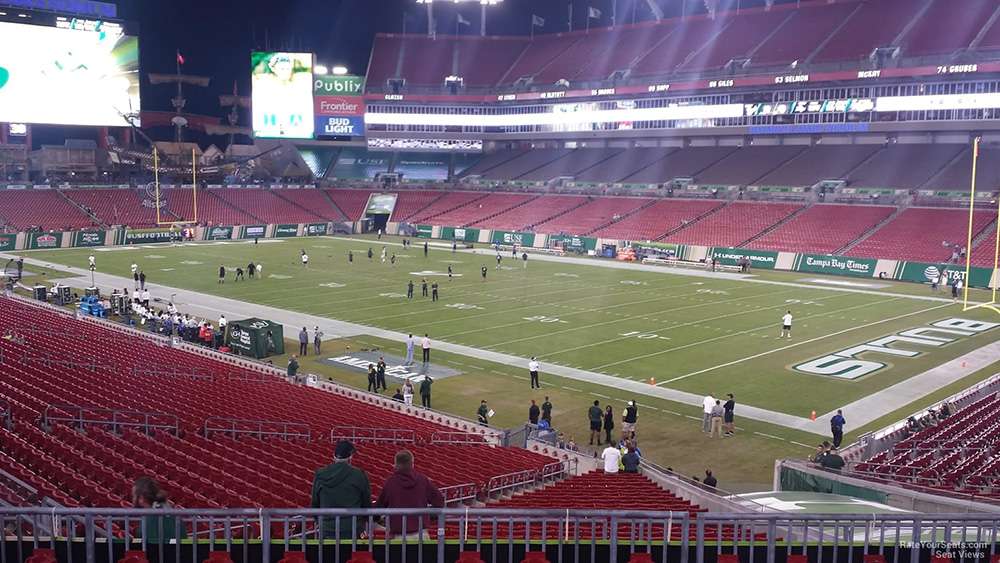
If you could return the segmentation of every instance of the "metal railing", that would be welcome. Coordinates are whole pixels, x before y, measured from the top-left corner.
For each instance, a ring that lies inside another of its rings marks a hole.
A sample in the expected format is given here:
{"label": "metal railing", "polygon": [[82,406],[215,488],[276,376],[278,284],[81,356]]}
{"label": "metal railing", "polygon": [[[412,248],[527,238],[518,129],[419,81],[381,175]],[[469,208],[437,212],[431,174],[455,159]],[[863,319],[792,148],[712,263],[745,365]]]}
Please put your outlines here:
{"label": "metal railing", "polygon": [[266,437],[275,437],[285,440],[311,440],[311,429],[306,423],[279,421],[253,420],[221,417],[209,417],[203,427],[204,437],[209,438],[215,434],[221,434],[233,438],[243,435],[247,435],[262,439]]}
{"label": "metal railing", "polygon": [[163,430],[177,435],[179,431],[178,416],[171,414],[85,407],[72,405],[53,404],[47,407],[42,416],[42,425],[49,428],[53,423],[60,423],[80,429],[89,426],[99,426],[110,428],[113,433],[119,433],[121,429],[128,428],[140,429],[148,434],[156,430]]}
{"label": "metal railing", "polygon": [[346,426],[336,426],[331,429],[330,436],[331,441],[348,440],[357,443],[370,442],[397,444],[416,444],[416,433],[411,429],[381,428]]}
{"label": "metal railing", "polygon": [[717,560],[720,555],[735,555],[743,563],[777,563],[793,555],[805,555],[814,562],[861,561],[864,555],[883,555],[888,561],[915,563],[928,560],[931,553],[950,554],[956,563],[986,561],[996,554],[1000,534],[1000,515],[844,514],[807,514],[699,513],[655,511],[474,508],[442,509],[233,509],[229,510],[33,508],[0,507],[0,563],[22,562],[34,549],[53,549],[63,562],[114,563],[130,550],[143,551],[151,562],[202,562],[211,551],[226,551],[234,561],[270,563],[297,552],[313,563],[345,563],[353,552],[369,551],[377,561],[397,563],[454,562],[462,551],[472,551],[489,563],[522,561],[528,551],[543,552],[548,561],[625,563],[634,553],[645,553],[655,563],[703,563]]}
{"label": "metal railing", "polygon": [[216,377],[205,368],[193,367],[195,368],[185,368],[176,366],[162,367],[150,367],[134,366],[130,372],[134,376],[173,377],[179,377],[188,378],[193,380],[214,381]]}
{"label": "metal railing", "polygon": [[446,431],[437,431],[431,434],[430,444],[453,445],[486,445],[489,444],[485,435],[466,432]]}

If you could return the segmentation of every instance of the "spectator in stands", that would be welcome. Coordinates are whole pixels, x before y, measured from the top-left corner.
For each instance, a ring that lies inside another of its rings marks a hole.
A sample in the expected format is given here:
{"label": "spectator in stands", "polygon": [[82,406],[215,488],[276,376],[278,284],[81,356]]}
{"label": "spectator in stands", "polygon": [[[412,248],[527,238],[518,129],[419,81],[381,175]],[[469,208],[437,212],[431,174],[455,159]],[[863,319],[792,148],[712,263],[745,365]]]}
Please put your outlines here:
{"label": "spectator in stands", "polygon": [[601,445],[600,435],[603,418],[603,413],[599,405],[599,400],[594,400],[593,404],[588,410],[588,418],[590,426],[590,445],[594,445],[595,437],[597,441],[597,445]]}
{"label": "spectator in stands", "polygon": [[551,425],[552,419],[551,421],[552,410],[553,406],[548,396],[546,396],[544,401],[541,407],[542,414],[540,419],[547,421]]}
{"label": "spectator in stands", "polygon": [[[167,494],[152,477],[142,476],[135,481],[132,488],[132,501],[134,507],[142,509],[168,509],[172,507]],[[183,525],[178,526],[175,516],[148,516],[144,518],[145,538],[148,543],[165,543],[175,539],[186,539],[186,531]]]}
{"label": "spectator in stands", "polygon": [[703,421],[702,432],[707,433],[711,431],[711,416],[712,410],[716,402],[716,400],[710,393],[703,398]]}
{"label": "spectator in stands", "polygon": [[820,463],[822,459],[827,453],[829,451],[830,445],[828,441],[825,441],[819,444],[818,444],[816,452],[811,456],[810,460],[815,463]]}
{"label": "spectator in stands", "polygon": [[705,476],[702,482],[707,486],[705,487],[713,488],[717,488],[718,482],[710,469],[705,469]]}
{"label": "spectator in stands", "polygon": [[303,327],[298,336],[299,344],[299,355],[306,356],[308,352],[308,333],[306,327]]}
{"label": "spectator in stands", "polygon": [[641,459],[634,445],[630,444],[627,449],[627,453],[623,456],[622,461],[625,473],[638,473]]}
{"label": "spectator in stands", "polygon": [[431,389],[433,382],[433,380],[430,375],[425,375],[419,386],[419,392],[421,396],[422,406],[429,409],[431,408]]}
{"label": "spectator in stands", "polygon": [[[400,508],[421,509],[429,507],[442,509],[445,505],[444,497],[438,488],[424,475],[414,471],[414,456],[409,450],[399,450],[395,456],[395,471],[386,481],[375,504],[379,508]],[[401,535],[405,536],[419,534],[430,522],[430,518],[423,516],[412,516],[404,518],[400,516],[391,516],[386,523],[386,535],[389,537]]]}
{"label": "spectator in stands", "polygon": [[839,448],[843,438],[843,428],[846,423],[846,421],[842,414],[842,410],[838,409],[837,414],[832,417],[830,422],[833,441],[833,448],[835,449]]}
{"label": "spectator in stands", "polygon": [[[351,460],[356,450],[351,442],[342,440],[335,446],[334,463],[316,471],[311,494],[311,507],[318,508],[366,509],[372,507],[370,482],[367,476],[362,470],[351,466]],[[359,529],[354,517],[345,518],[323,519],[323,537],[337,537],[338,528],[342,539],[357,537]]]}
{"label": "spectator in stands", "polygon": [[529,419],[529,424],[537,425],[539,421],[540,410],[534,399],[532,398],[528,413]]}
{"label": "spectator in stands", "polygon": [[293,354],[289,359],[287,369],[287,375],[289,379],[293,382],[297,382],[297,373],[299,368],[299,364],[297,360],[297,356]]}
{"label": "spectator in stands", "polygon": [[714,437],[717,435],[722,439],[722,426],[724,414],[724,409],[720,400],[716,400],[716,404],[712,407],[711,416],[710,437]]}
{"label": "spectator in stands", "polygon": [[611,405],[607,405],[604,413],[603,422],[603,429],[605,433],[605,439],[606,443],[611,444],[612,442],[612,433],[614,426],[614,412]]}
{"label": "spectator in stands", "polygon": [[619,465],[622,457],[621,452],[614,444],[608,444],[601,454],[601,458],[604,463],[604,472],[610,474],[618,473],[619,469]]}
{"label": "spectator in stands", "polygon": [[143,289],[141,295],[141,299],[143,306],[147,309],[149,308],[151,299],[150,293],[147,289]]}
{"label": "spectator in stands", "polygon": [[318,356],[321,352],[321,340],[324,334],[320,330],[318,326],[315,326],[313,339],[314,353]]}
{"label": "spectator in stands", "polygon": [[486,400],[482,400],[480,406],[477,411],[477,419],[480,425],[485,426],[489,426],[490,409],[489,408]]}
{"label": "spectator in stands", "polygon": [[834,447],[820,460],[820,464],[823,468],[836,471],[840,471],[845,466],[845,462],[839,454],[838,449]]}
{"label": "spectator in stands", "polygon": [[397,388],[395,392],[392,397],[392,400],[398,402],[403,403],[404,401],[404,397],[402,392],[400,388]]}
{"label": "spectator in stands", "polygon": [[727,395],[727,400],[723,405],[724,412],[723,419],[723,424],[724,436],[729,437],[734,435],[735,431],[734,417],[735,403],[734,397],[731,393]]}

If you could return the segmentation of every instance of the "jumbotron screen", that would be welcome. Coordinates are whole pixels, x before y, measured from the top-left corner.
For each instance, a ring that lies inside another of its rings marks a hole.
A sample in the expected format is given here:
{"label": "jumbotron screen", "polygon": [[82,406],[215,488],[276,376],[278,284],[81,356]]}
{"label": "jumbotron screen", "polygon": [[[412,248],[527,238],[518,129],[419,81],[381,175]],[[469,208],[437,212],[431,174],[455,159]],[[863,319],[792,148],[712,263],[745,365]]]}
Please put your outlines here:
{"label": "jumbotron screen", "polygon": [[252,115],[254,135],[258,137],[306,139],[313,138],[314,126],[313,87],[313,64],[312,53],[252,52],[251,57]]}
{"label": "jumbotron screen", "polygon": [[0,122],[97,126],[127,126],[124,114],[138,114],[140,107],[138,37],[125,35],[124,28],[116,24],[98,21],[61,18],[55,26],[46,26],[0,22]]}

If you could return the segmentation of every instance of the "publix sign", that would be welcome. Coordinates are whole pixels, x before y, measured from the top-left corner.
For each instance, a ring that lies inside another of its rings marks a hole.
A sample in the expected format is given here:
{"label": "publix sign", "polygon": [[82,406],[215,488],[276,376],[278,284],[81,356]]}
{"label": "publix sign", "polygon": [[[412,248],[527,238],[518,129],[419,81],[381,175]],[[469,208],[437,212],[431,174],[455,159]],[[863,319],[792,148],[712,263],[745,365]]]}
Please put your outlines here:
{"label": "publix sign", "polygon": [[879,371],[887,367],[887,363],[873,359],[859,359],[859,356],[873,354],[906,358],[912,358],[921,355],[923,350],[941,347],[964,338],[973,337],[996,328],[1000,324],[959,318],[951,318],[931,323],[930,325],[907,330],[886,336],[793,366],[793,370],[807,374],[828,376],[848,380],[854,380]]}

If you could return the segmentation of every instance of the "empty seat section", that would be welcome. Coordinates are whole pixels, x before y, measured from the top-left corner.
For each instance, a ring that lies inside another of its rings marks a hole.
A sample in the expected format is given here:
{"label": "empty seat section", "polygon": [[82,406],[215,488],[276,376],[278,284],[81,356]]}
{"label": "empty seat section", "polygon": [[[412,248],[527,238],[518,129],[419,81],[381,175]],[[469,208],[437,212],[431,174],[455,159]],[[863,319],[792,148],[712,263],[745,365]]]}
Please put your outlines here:
{"label": "empty seat section", "polygon": [[[950,259],[953,248],[942,245],[943,241],[964,246],[968,230],[968,211],[953,209],[908,208],[846,254],[853,256],[932,262],[942,262]],[[973,238],[989,226],[996,216],[995,212],[982,211],[974,213],[973,222]]]}
{"label": "empty seat section", "polygon": [[[754,11],[730,18],[728,25],[692,58],[681,66],[680,70],[705,70],[721,68],[734,58],[744,57],[765,39],[769,33],[780,25],[790,14],[788,9],[777,9],[769,11]],[[784,26],[781,31],[788,30]]]}
{"label": "empty seat section", "polygon": [[400,36],[377,34],[374,40],[369,68],[367,74],[367,83],[371,90],[377,89],[381,91],[386,85],[386,79],[396,77],[397,66],[404,38]]}
{"label": "empty seat section", "polygon": [[617,183],[651,165],[676,149],[648,147],[639,147],[623,150],[601,162],[599,166],[594,166],[577,174],[575,178],[577,182],[596,182]]}
{"label": "empty seat section", "polygon": [[482,175],[487,171],[503,164],[519,156],[528,151],[501,151],[485,155],[472,165],[461,173],[462,177]]}
{"label": "empty seat section", "polygon": [[907,189],[915,189],[921,186],[946,166],[963,150],[967,150],[966,145],[918,145],[896,144],[889,145],[850,174],[849,181],[852,186],[861,187]]}
{"label": "empty seat section", "polygon": [[669,199],[658,201],[654,204],[595,232],[594,236],[611,239],[628,240],[656,240],[668,232],[681,227],[708,212],[722,205],[723,202],[712,200],[698,200]]}
{"label": "empty seat section", "polygon": [[[100,220],[109,225],[123,225],[133,227],[151,227],[156,225],[157,221],[155,206],[155,197],[151,197],[143,191],[132,189],[80,189],[78,190],[65,190],[65,195],[78,204],[91,210]],[[162,221],[173,221],[172,215],[161,216]]]}
{"label": "empty seat section", "polygon": [[997,244],[996,233],[997,228],[995,224],[983,235],[984,237],[979,244],[974,247],[971,259],[973,265],[981,267],[992,268],[997,265],[996,258],[996,248]]}
{"label": "empty seat section", "polygon": [[472,201],[462,206],[436,216],[433,222],[446,226],[468,226],[504,212],[534,199],[539,196],[526,194],[508,194],[499,193],[490,194],[483,198]]}
{"label": "empty seat section", "polygon": [[828,205],[822,204],[814,206],[798,215],[776,229],[749,244],[751,248],[793,252],[833,253],[855,240],[890,216],[897,208],[888,206],[840,205]]}
{"label": "empty seat section", "polygon": [[468,192],[447,192],[444,196],[436,200],[429,206],[419,211],[407,220],[416,223],[430,221],[434,224],[449,226],[439,222],[437,216],[474,201],[485,197],[486,193]]}
{"label": "empty seat section", "polygon": [[1000,18],[998,18],[988,30],[987,30],[978,46],[978,50],[993,50],[1000,49]]}
{"label": "empty seat section", "polygon": [[805,6],[794,11],[792,19],[784,26],[782,31],[773,35],[753,53],[751,64],[755,66],[786,64],[796,60],[803,61],[838,27],[859,4],[852,2],[848,3],[825,4]]}
{"label": "empty seat section", "polygon": [[710,19],[706,16],[695,16],[687,19],[684,23],[679,25],[667,38],[659,43],[638,61],[633,70],[633,74],[640,75],[664,74],[671,73],[686,60],[692,53],[706,44],[728,23],[728,19],[721,17],[714,19]]}
{"label": "empty seat section", "polygon": [[662,183],[678,177],[692,177],[708,167],[724,158],[736,149],[732,147],[688,147],[671,153],[665,157],[621,180],[624,183]]}
{"label": "empty seat section", "polygon": [[270,190],[260,189],[225,189],[214,192],[224,201],[254,217],[266,222],[289,223],[301,223],[316,222],[324,218],[280,197]]}
{"label": "empty seat section", "polygon": [[81,210],[67,201],[55,190],[0,190],[0,223],[19,230],[25,230],[31,227],[37,227],[47,230],[76,229],[92,226],[95,222]]}
{"label": "empty seat section", "polygon": [[281,197],[307,210],[313,214],[325,220],[332,221],[341,221],[345,220],[345,216],[337,209],[322,190],[310,188],[303,189],[291,189],[283,190],[277,193]]}
{"label": "empty seat section", "polygon": [[665,241],[686,244],[696,244],[710,246],[721,246],[734,247],[742,244],[749,239],[776,224],[803,206],[798,204],[778,203],[757,203],[736,201],[700,220],[693,223],[666,238]]}
{"label": "empty seat section", "polygon": [[754,183],[764,186],[790,186],[805,187],[812,186],[823,180],[841,179],[846,178],[847,174],[875,152],[882,146],[864,145],[816,145],[789,160]]}
{"label": "empty seat section", "polygon": [[505,180],[517,179],[532,173],[533,171],[557,160],[573,151],[566,149],[541,149],[525,152],[516,157],[486,171],[481,176],[486,179]]}
{"label": "empty seat section", "polygon": [[859,60],[869,56],[876,47],[888,47],[908,23],[913,19],[923,2],[911,0],[880,0],[872,2],[864,2],[859,9],[852,14],[844,26],[840,28],[835,38],[827,43],[816,55],[812,62],[847,61]]}
{"label": "empty seat section", "polygon": [[565,156],[557,159],[546,165],[521,175],[518,179],[548,181],[560,177],[574,177],[581,172],[596,166],[611,157],[621,152],[623,149],[590,149],[585,148],[574,150]]}
{"label": "empty seat section", "polygon": [[[954,160],[942,170],[920,187],[924,189],[948,191],[970,191],[971,187],[972,149],[968,146],[958,159]],[[1000,189],[1000,149],[980,147],[980,156],[977,163],[977,191],[995,191]]]}
{"label": "empty seat section", "polygon": [[326,193],[342,212],[347,216],[348,220],[353,221],[359,220],[363,217],[369,198],[373,192],[366,190],[336,189],[327,189]]}
{"label": "empty seat section", "polygon": [[[998,5],[994,0],[933,0],[931,6],[907,33],[902,42],[903,57],[943,54],[950,54],[967,48]],[[949,30],[941,34],[940,30]]]}
{"label": "empty seat section", "polygon": [[[623,35],[619,30],[611,29],[597,29],[582,37],[569,48],[560,53],[543,69],[535,75],[535,83],[550,84],[562,79],[571,80],[576,80],[581,71],[591,65],[593,61],[604,58],[615,49]],[[602,80],[608,76],[601,76]]]}
{"label": "empty seat section", "polygon": [[594,39],[602,46],[590,60],[581,65],[575,79],[580,81],[603,80],[608,79],[613,72],[629,69],[634,61],[656,45],[656,43],[674,31],[676,24],[673,20],[657,23],[645,23],[630,27],[620,28],[619,32],[602,34]]}
{"label": "empty seat section", "polygon": [[[192,221],[196,218],[198,222],[205,223],[228,225],[251,225],[260,223],[262,220],[251,216],[227,203],[215,194],[224,190],[226,188],[202,189],[195,196],[191,189],[175,188],[161,191],[161,198],[166,197],[166,204],[169,211],[183,221]],[[197,198],[197,216],[195,212],[194,197]]]}
{"label": "empty seat section", "polygon": [[806,147],[798,146],[745,146],[737,149],[714,165],[695,175],[696,184],[709,185],[747,185],[754,184],[764,175],[772,171],[804,151]]}
{"label": "empty seat section", "polygon": [[534,225],[545,221],[557,215],[587,202],[587,198],[580,196],[542,196],[528,203],[472,225],[473,226],[504,230],[519,231],[527,229]]}
{"label": "empty seat section", "polygon": [[392,214],[391,220],[397,222],[402,222],[407,220],[419,211],[445,195],[447,192],[437,191],[400,191],[398,194],[396,204]]}
{"label": "empty seat section", "polygon": [[535,226],[536,231],[547,233],[564,233],[576,235],[588,234],[595,229],[632,212],[641,207],[651,204],[654,200],[646,198],[597,198],[567,213]]}
{"label": "empty seat section", "polygon": [[485,38],[459,38],[456,42],[458,53],[458,76],[463,77],[466,86],[496,86],[528,45],[528,39],[516,37],[487,37]]}
{"label": "empty seat section", "polygon": [[406,36],[403,51],[402,73],[409,84],[431,86],[443,86],[445,78],[453,74],[452,70],[453,54],[456,43],[455,39],[442,37],[434,38],[414,36]]}
{"label": "empty seat section", "polygon": [[541,71],[558,56],[580,40],[580,36],[557,34],[555,35],[542,35],[535,38],[528,45],[517,61],[510,68],[504,81],[506,83],[512,83],[523,77],[532,77]]}

